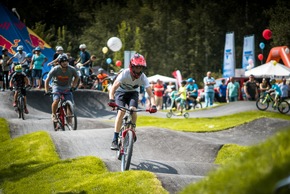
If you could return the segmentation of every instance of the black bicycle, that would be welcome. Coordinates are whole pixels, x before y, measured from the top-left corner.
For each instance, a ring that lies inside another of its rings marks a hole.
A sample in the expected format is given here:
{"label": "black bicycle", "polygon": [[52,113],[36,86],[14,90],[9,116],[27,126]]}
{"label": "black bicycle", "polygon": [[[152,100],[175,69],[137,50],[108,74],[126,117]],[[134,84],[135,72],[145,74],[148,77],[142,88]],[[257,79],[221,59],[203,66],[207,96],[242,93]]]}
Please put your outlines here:
{"label": "black bicycle", "polygon": [[[14,89],[16,93],[16,90],[18,94],[17,95],[17,101],[16,110],[18,113],[18,118],[23,118],[21,119],[25,120],[25,106],[24,97],[22,93],[22,87],[17,87],[15,88]],[[27,90],[31,88],[30,84],[29,86],[24,87],[23,89]]]}

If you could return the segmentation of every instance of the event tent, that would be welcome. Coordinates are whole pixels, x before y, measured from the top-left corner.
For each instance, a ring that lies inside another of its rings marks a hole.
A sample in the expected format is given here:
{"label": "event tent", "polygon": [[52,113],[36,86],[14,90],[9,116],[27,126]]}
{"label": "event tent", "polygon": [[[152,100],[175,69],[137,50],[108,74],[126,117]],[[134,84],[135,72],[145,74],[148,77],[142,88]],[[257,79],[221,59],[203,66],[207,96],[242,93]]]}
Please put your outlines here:
{"label": "event tent", "polygon": [[148,78],[149,82],[153,81],[156,82],[157,82],[158,79],[166,83],[173,82],[173,83],[177,83],[177,80],[174,78],[161,75],[157,74],[156,75],[149,77]]}
{"label": "event tent", "polygon": [[275,61],[271,61],[267,63],[266,63],[254,68],[249,70],[245,72],[245,76],[253,75],[259,77],[280,77],[284,76],[286,77],[290,77],[290,68],[282,64],[278,63]]}

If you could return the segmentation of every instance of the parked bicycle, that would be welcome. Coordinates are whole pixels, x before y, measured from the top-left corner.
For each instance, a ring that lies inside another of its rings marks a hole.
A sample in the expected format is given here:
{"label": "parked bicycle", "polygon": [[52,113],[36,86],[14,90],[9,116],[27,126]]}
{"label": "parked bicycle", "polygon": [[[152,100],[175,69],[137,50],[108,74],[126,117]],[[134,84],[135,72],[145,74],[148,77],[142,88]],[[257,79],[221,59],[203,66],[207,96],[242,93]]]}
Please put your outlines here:
{"label": "parked bicycle", "polygon": [[[18,88],[11,88],[14,89],[16,92],[17,90],[18,95],[17,96],[17,103],[16,110],[18,113],[18,118],[23,118],[21,119],[25,120],[25,106],[24,97],[21,91],[23,89],[20,87],[16,87]],[[29,86],[24,87],[25,90],[31,89],[31,88],[30,84]]]}
{"label": "parked bicycle", "polygon": [[[72,102],[69,100],[65,100],[65,99],[64,95],[71,91],[67,91],[63,92],[58,92],[59,96],[60,94],[60,99],[56,113],[57,122],[53,122],[53,126],[55,130],[56,131],[60,130],[65,131],[66,129],[71,131],[73,130],[77,130],[77,117],[74,110],[74,106]],[[47,95],[52,96],[53,92],[50,92],[45,95]]]}
{"label": "parked bicycle", "polygon": [[276,106],[275,103],[275,101],[269,93],[270,92],[266,92],[264,96],[258,98],[256,102],[256,105],[258,109],[263,111],[267,110],[270,104],[272,104],[272,108],[276,109],[277,108],[280,113],[285,114],[289,112],[290,108],[290,106],[288,102],[279,98],[279,99]]}
{"label": "parked bicycle", "polygon": [[119,111],[124,111],[126,112],[123,118],[123,121],[121,129],[119,134],[118,143],[119,148],[117,151],[117,158],[122,161],[121,162],[121,171],[129,170],[133,151],[133,147],[134,143],[137,139],[136,130],[135,131],[136,125],[132,121],[132,116],[134,112],[139,112],[143,111],[150,112],[150,110],[148,109],[141,109],[133,110],[129,108],[121,106],[117,106],[116,109]]}

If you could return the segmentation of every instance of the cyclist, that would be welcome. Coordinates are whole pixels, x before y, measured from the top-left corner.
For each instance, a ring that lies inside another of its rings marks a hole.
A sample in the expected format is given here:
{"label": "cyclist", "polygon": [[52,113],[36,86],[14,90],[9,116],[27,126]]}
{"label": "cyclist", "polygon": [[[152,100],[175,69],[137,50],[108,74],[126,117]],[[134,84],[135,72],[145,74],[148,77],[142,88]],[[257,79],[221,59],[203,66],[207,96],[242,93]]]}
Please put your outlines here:
{"label": "cyclist", "polygon": [[180,110],[180,113],[176,114],[179,116],[183,114],[183,109],[184,111],[187,96],[186,89],[186,87],[187,81],[183,80],[181,83],[181,87],[179,88],[177,96],[179,96],[174,100],[177,102],[179,102],[178,107],[177,109]]}
{"label": "cyclist", "polygon": [[281,91],[280,87],[279,87],[277,83],[276,85],[276,79],[272,78],[271,80],[270,78],[271,90],[270,88],[267,92],[273,97],[275,102],[273,106],[273,108],[277,108],[276,107],[278,104],[278,102],[280,98],[282,92]]}
{"label": "cyclist", "polygon": [[105,73],[103,68],[99,68],[98,70],[98,74],[97,76],[99,85],[98,88],[100,90],[106,92],[108,91],[107,86],[108,88],[108,74]]}
{"label": "cyclist", "polygon": [[45,81],[45,95],[49,94],[49,83],[53,78],[53,84],[52,88],[53,96],[53,102],[51,106],[52,112],[52,118],[53,122],[57,122],[56,115],[55,116],[57,109],[58,103],[60,99],[60,95],[59,92],[66,92],[65,96],[64,94],[65,100],[69,100],[73,103],[73,96],[71,92],[75,90],[78,82],[79,78],[78,74],[75,68],[68,65],[68,58],[65,56],[63,56],[59,58],[58,63],[61,65],[58,65],[51,69]]}
{"label": "cyclist", "polygon": [[[25,63],[25,57],[27,53],[22,49],[24,49],[22,45],[19,45],[17,48],[17,52],[9,59],[7,63],[10,64],[15,57],[17,60],[17,64],[21,64],[21,65]],[[14,66],[13,65],[12,69],[16,68]]]}
{"label": "cyclist", "polygon": [[[16,65],[14,69],[16,73],[13,74],[10,80],[10,88],[12,89],[14,84],[15,87],[21,87],[21,93],[23,94],[24,98],[24,111],[27,115],[29,112],[26,106],[27,99],[26,94],[25,86],[29,86],[29,80],[26,75],[26,74],[22,72],[22,66],[20,65]],[[13,107],[16,107],[17,105],[17,101],[18,93],[17,89],[14,94],[14,98]]]}
{"label": "cyclist", "polygon": [[[136,53],[130,60],[129,68],[126,69],[121,72],[116,79],[109,93],[109,101],[108,105],[112,107],[116,107],[118,105],[123,106],[127,105],[134,110],[138,109],[139,91],[140,91],[139,87],[143,85],[150,98],[151,106],[149,110],[150,113],[154,113],[158,111],[157,110],[153,93],[148,80],[146,76],[143,71],[146,66],[146,62],[144,57],[140,54]],[[117,116],[115,121],[114,134],[112,143],[111,148],[113,150],[118,150],[117,140],[118,138],[122,123],[122,119],[125,113],[122,111],[118,111]],[[134,111],[132,118],[133,123],[136,123],[137,115]]]}

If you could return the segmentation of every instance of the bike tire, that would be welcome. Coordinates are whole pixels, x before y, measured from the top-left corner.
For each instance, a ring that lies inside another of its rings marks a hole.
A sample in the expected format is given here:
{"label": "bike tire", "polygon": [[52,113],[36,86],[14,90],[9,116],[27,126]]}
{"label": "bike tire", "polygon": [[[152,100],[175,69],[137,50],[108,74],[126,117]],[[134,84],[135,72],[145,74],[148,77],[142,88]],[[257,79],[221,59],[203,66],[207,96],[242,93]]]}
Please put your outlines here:
{"label": "bike tire", "polygon": [[186,112],[185,114],[184,112],[184,116],[183,114],[184,118],[189,118],[189,113]]}
{"label": "bike tire", "polygon": [[131,161],[131,159],[133,151],[133,141],[134,143],[133,136],[133,132],[129,130],[128,131],[124,139],[123,145],[124,153],[122,156],[121,163],[121,171],[129,170]]}
{"label": "bike tire", "polygon": [[283,101],[280,102],[278,106],[278,111],[283,114],[285,114],[289,112],[290,108],[290,106],[288,102],[283,100]]}
{"label": "bike tire", "polygon": [[256,102],[256,106],[259,110],[263,111],[267,110],[267,109],[269,106],[269,102],[266,100],[265,102],[265,97],[261,97],[259,98],[258,98]]}
{"label": "bike tire", "polygon": [[24,113],[24,99],[20,97],[19,99],[18,97],[18,117],[23,119],[24,120],[25,120]]}
{"label": "bike tire", "polygon": [[170,112],[169,111],[166,115],[167,118],[171,118],[172,117],[172,113]]}
{"label": "bike tire", "polygon": [[72,131],[73,130],[77,130],[77,117],[74,111],[74,106],[72,102],[68,100],[67,102],[66,100],[66,109],[67,111],[69,109],[71,113],[71,115],[68,115],[66,110],[66,112],[65,115],[65,126],[68,130]]}

